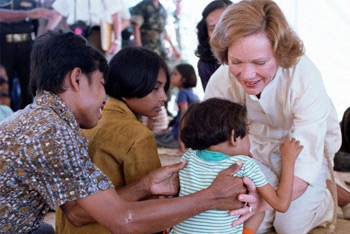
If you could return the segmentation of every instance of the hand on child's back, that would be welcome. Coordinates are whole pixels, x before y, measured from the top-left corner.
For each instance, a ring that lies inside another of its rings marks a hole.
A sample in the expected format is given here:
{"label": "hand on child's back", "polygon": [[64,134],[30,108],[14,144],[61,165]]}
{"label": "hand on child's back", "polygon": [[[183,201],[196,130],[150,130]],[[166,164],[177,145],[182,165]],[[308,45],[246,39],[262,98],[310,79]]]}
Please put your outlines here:
{"label": "hand on child's back", "polygon": [[283,141],[280,145],[280,153],[283,159],[283,161],[288,161],[295,162],[296,159],[302,150],[303,149],[303,145],[301,145],[299,141],[294,138],[290,139],[288,138],[290,137],[285,137]]}

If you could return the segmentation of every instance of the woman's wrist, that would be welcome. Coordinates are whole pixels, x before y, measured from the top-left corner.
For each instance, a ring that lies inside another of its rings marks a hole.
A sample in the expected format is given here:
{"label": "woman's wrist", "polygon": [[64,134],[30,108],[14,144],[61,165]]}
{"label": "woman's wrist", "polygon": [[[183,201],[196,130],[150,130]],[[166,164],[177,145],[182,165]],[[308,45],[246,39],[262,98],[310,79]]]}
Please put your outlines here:
{"label": "woman's wrist", "polygon": [[273,210],[273,209],[263,198],[262,200],[261,198],[260,203],[258,207],[258,211],[257,212],[267,211],[269,210]]}

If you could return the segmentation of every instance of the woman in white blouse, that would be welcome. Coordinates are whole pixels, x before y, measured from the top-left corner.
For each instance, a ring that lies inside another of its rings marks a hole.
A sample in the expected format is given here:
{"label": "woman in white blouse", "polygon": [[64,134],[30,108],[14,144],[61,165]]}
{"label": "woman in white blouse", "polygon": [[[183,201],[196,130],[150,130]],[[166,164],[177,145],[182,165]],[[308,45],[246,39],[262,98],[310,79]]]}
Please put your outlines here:
{"label": "woman in white blouse", "polygon": [[293,201],[288,211],[284,214],[272,211],[268,204],[263,204],[259,210],[270,210],[266,214],[265,219],[258,232],[268,232],[273,226],[278,233],[306,233],[317,226],[329,223],[332,219],[334,205],[331,193],[327,190],[326,181],[334,154],[339,149],[341,141],[337,114],[325,89],[320,72],[304,53],[302,42],[291,29],[279,7],[271,0],[254,0],[252,1],[242,1],[227,8],[216,27],[211,40],[211,45],[216,58],[223,64],[212,76],[208,84],[205,94],[205,99],[212,97],[219,97],[247,105],[249,123],[249,133],[252,155],[257,160],[270,183],[278,187],[278,179],[281,173],[280,168],[281,159],[278,147],[280,141],[286,136],[293,137],[299,140],[304,147],[296,162],[293,192]]}

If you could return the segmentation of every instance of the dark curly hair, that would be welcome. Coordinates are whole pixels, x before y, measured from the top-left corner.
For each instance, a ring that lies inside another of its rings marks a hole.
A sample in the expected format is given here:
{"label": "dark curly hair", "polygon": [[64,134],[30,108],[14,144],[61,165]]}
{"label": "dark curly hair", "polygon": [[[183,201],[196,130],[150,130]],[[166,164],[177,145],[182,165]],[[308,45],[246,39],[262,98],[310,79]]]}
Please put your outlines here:
{"label": "dark curly hair", "polygon": [[200,58],[202,61],[210,63],[215,62],[217,61],[215,57],[213,56],[209,42],[209,37],[207,32],[207,28],[206,19],[209,14],[214,11],[218,9],[222,9],[227,7],[227,6],[232,4],[233,3],[229,0],[215,0],[208,4],[205,8],[202,13],[202,18],[200,21],[197,25],[197,36],[199,44],[196,51],[195,52],[196,56]]}
{"label": "dark curly hair", "polygon": [[182,126],[180,137],[186,146],[195,150],[202,150],[226,141],[230,139],[233,129],[234,131],[234,140],[238,137],[243,138],[248,132],[247,111],[245,106],[224,99],[216,98],[211,98],[200,103],[192,103],[181,120],[180,126]]}

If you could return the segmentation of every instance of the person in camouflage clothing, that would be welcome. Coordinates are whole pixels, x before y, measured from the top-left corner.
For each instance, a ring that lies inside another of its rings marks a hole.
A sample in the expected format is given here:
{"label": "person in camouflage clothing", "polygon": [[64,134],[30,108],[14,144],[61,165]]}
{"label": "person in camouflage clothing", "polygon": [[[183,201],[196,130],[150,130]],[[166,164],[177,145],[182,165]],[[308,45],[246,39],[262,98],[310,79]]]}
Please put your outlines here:
{"label": "person in camouflage clothing", "polygon": [[143,46],[148,48],[160,55],[164,60],[167,60],[167,55],[164,47],[163,38],[167,40],[174,51],[174,56],[177,58],[181,56],[177,49],[173,44],[165,28],[166,24],[167,17],[167,13],[165,9],[161,3],[157,0],[143,0],[132,9],[132,19],[133,29],[135,40],[137,46]]}

